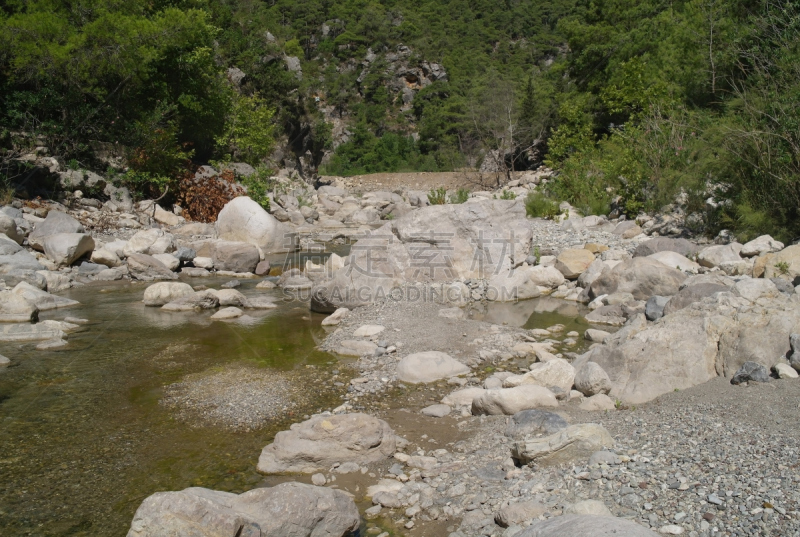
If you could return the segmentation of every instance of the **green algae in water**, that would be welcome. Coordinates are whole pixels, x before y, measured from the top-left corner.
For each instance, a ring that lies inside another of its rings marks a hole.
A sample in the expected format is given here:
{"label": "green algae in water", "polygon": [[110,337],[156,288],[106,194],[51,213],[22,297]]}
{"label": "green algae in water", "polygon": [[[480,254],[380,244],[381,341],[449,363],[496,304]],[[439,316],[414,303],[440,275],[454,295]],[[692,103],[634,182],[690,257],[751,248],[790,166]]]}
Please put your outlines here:
{"label": "green algae in water", "polygon": [[[0,374],[0,535],[90,536],[124,535],[140,502],[153,492],[201,486],[241,493],[265,482],[255,471],[258,454],[277,432],[302,419],[301,410],[258,430],[246,433],[208,427],[193,427],[174,418],[173,412],[159,404],[164,386],[180,381],[187,375],[229,366],[277,369],[301,376],[308,365],[314,378],[324,377],[319,370],[333,358],[314,349],[325,333],[318,325],[322,316],[310,315],[305,304],[281,302],[278,291],[255,291],[255,281],[247,281],[240,289],[246,294],[275,294],[279,309],[246,313],[261,317],[252,324],[209,322],[210,313],[165,313],[140,303],[145,285],[109,285],[78,288],[64,294],[81,302],[81,306],[43,313],[42,318],[84,317],[94,322],[83,331],[69,336],[69,346],[60,351],[36,351],[32,345],[3,344],[0,352],[12,359],[12,365]],[[309,383],[315,399],[308,413],[340,404],[338,395]],[[227,280],[205,279],[201,283],[215,287]]]}

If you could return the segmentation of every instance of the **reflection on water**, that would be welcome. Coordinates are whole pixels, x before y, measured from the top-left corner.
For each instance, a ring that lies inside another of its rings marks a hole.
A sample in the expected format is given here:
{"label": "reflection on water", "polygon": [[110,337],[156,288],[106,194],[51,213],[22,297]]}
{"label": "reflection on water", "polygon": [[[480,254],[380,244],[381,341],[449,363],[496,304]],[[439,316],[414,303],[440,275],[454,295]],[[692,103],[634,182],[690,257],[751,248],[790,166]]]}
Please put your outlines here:
{"label": "reflection on water", "polygon": [[542,297],[534,299],[503,303],[497,302],[490,302],[483,311],[475,310],[471,311],[471,318],[497,324],[504,324],[521,327],[528,329],[545,328],[557,324],[563,324],[565,328],[564,333],[574,330],[582,333],[590,326],[583,317],[590,312],[588,308],[579,303],[548,297]]}
{"label": "reflection on water", "polygon": [[[318,324],[323,317],[309,313],[306,304],[282,302],[279,290],[255,290],[256,281],[245,281],[239,290],[248,295],[272,293],[281,307],[273,310],[245,312],[254,318],[248,322],[211,322],[210,313],[165,313],[140,303],[145,285],[111,284],[86,286],[65,294],[81,302],[79,307],[48,312],[42,318],[84,317],[93,322],[82,332],[69,335],[69,346],[59,351],[36,351],[33,345],[0,344],[0,353],[12,359],[12,366],[0,372],[0,535],[39,535],[124,536],[133,514],[142,499],[153,492],[199,486],[242,492],[264,481],[254,470],[259,452],[293,418],[288,415],[268,429],[244,434],[209,428],[193,428],[172,418],[169,410],[158,404],[163,388],[189,374],[234,363],[288,370],[307,364],[326,364],[334,358],[313,348],[325,336]],[[189,283],[219,287],[223,279],[197,279]],[[320,406],[338,404],[335,400],[319,401]]]}

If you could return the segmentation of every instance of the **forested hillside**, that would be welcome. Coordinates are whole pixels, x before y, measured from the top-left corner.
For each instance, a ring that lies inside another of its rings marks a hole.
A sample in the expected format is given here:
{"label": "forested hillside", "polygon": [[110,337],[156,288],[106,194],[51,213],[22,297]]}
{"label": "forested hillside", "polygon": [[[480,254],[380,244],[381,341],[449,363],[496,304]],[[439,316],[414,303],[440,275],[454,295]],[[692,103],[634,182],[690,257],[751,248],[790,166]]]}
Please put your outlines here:
{"label": "forested hillside", "polygon": [[800,201],[800,12],[790,0],[515,0],[431,0],[387,1],[336,0],[8,0],[0,6],[0,136],[6,173],[37,145],[73,165],[100,170],[118,161],[120,181],[157,191],[196,164],[227,159],[272,167],[293,166],[310,179],[315,173],[346,174],[385,171],[430,171],[481,167],[501,173],[546,164],[559,172],[547,195],[572,202],[586,212],[607,212],[612,202],[629,215],[656,210],[680,197],[700,230],[733,229],[745,236],[767,231],[786,240],[800,234],[797,206]]}

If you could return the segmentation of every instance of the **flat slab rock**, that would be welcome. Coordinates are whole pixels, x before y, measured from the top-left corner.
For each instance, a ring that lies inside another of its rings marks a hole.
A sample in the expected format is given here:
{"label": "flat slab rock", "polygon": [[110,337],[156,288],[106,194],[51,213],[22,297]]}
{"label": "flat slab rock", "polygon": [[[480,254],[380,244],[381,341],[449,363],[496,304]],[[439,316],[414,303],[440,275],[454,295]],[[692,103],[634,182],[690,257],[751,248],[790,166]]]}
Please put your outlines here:
{"label": "flat slab rock", "polygon": [[411,383],[425,383],[469,373],[469,367],[454,359],[445,353],[437,351],[428,351],[410,354],[397,363],[397,378],[401,381]]}
{"label": "flat slab rock", "polygon": [[239,495],[197,487],[174,492],[160,492],[147,497],[136,511],[127,537],[310,537],[315,536],[340,537],[358,529],[360,518],[358,510],[352,498],[343,492],[328,488],[298,483],[284,483],[270,488],[258,488]]}
{"label": "flat slab rock", "polygon": [[336,463],[356,462],[360,464],[367,464],[381,461],[393,455],[395,451],[396,443],[394,432],[385,421],[362,413],[344,414],[345,415],[316,416],[304,422],[292,425],[290,430],[277,433],[273,443],[264,448],[259,459],[257,470],[262,473],[268,474],[289,472],[310,473],[327,470]]}
{"label": "flat slab rock", "polygon": [[516,537],[560,537],[573,536],[610,537],[657,537],[658,534],[634,522],[628,520],[604,516],[582,515],[566,515],[555,517],[545,521],[535,522],[526,529],[516,535]]}

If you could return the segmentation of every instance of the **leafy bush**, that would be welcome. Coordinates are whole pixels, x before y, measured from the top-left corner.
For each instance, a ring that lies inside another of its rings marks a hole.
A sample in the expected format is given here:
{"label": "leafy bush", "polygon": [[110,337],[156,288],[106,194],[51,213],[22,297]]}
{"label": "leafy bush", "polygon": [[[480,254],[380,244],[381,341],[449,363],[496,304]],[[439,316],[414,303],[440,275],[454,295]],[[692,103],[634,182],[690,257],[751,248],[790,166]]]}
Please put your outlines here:
{"label": "leafy bush", "polygon": [[269,212],[270,207],[270,199],[268,195],[270,190],[274,187],[274,183],[271,179],[272,171],[262,165],[256,168],[256,173],[246,177],[240,177],[239,181],[246,189],[248,196],[259,204],[263,208]]}
{"label": "leafy bush", "polygon": [[504,189],[500,197],[501,200],[513,200],[517,198],[516,194],[512,191]]}
{"label": "leafy bush", "polygon": [[233,160],[246,162],[257,167],[270,153],[274,144],[274,126],[273,121],[274,111],[257,93],[251,96],[237,95],[233,98],[231,110],[226,120],[224,132],[216,138],[217,147],[224,153],[230,154]]}
{"label": "leafy bush", "polygon": [[446,202],[446,190],[444,187],[440,187],[434,190],[433,188],[427,195],[428,200],[431,205],[444,205]]}
{"label": "leafy bush", "polygon": [[470,194],[470,190],[463,188],[459,188],[455,193],[451,195],[450,200],[450,204],[462,204],[466,202],[469,198]]}
{"label": "leafy bush", "polygon": [[548,219],[553,219],[562,214],[560,207],[558,202],[552,200],[541,193],[537,192],[530,192],[525,200],[526,212],[529,217],[538,217]]}

